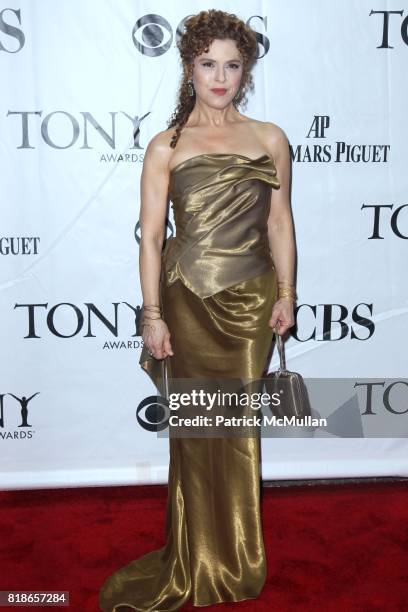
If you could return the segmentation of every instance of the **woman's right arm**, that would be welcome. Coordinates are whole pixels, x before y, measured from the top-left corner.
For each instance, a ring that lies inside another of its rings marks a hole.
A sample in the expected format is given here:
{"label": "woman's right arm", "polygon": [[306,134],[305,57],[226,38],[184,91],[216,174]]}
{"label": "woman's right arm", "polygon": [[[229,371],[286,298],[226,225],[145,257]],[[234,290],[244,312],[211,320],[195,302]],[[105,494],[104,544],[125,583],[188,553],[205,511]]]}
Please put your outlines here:
{"label": "woman's right arm", "polygon": [[[143,306],[160,305],[160,289],[161,255],[166,229],[165,221],[167,208],[169,173],[168,167],[171,151],[166,134],[161,132],[152,139],[146,149],[140,183],[140,193],[141,201],[139,221],[141,233],[139,260],[139,268],[141,288],[143,299]],[[143,331],[142,335],[144,343],[156,359],[161,359],[173,354],[170,342],[170,333],[165,322],[161,319],[153,320],[146,317],[160,317],[155,311],[143,309],[142,318]]]}

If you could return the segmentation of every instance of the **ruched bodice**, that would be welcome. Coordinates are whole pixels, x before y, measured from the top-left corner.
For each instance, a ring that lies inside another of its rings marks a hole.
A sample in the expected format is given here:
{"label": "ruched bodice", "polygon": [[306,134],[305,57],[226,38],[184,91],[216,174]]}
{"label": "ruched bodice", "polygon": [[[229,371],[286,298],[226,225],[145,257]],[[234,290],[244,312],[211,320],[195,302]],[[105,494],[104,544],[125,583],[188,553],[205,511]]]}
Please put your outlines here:
{"label": "ruched bodice", "polygon": [[273,266],[269,248],[267,221],[269,213],[271,188],[279,188],[280,184],[273,159],[265,154],[256,159],[237,154],[212,154],[208,153],[192,157],[177,165],[170,173],[169,194],[172,203],[177,236],[168,239],[163,256],[163,271],[166,284],[170,285],[179,279],[200,298],[208,297],[234,284],[262,274]]}

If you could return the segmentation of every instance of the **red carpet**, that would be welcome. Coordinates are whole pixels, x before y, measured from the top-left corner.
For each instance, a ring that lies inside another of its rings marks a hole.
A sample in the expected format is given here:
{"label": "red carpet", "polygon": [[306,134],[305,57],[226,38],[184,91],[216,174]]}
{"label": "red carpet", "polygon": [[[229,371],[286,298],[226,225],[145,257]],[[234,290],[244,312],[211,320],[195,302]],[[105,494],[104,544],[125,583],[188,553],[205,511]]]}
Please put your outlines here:
{"label": "red carpet", "polygon": [[[384,483],[302,486],[263,489],[263,522],[268,561],[268,579],[260,598],[236,604],[223,604],[202,608],[187,607],[186,610],[227,610],[289,612],[375,612],[406,612],[408,608],[408,489],[406,483]],[[69,609],[78,612],[98,612],[97,592],[105,577],[120,566],[144,553],[164,545],[164,523],[167,486],[99,488],[0,492],[1,543],[0,590],[70,590],[71,605]]]}

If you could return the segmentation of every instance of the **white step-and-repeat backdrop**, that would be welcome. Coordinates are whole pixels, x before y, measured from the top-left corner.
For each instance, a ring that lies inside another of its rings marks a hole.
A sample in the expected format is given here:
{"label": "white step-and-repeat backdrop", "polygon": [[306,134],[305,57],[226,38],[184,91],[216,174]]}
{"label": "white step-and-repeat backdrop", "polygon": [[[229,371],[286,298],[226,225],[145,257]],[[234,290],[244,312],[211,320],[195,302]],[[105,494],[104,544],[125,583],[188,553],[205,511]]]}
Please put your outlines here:
{"label": "white step-and-repeat backdrop", "polygon": [[[167,482],[168,440],[149,430],[155,388],[138,364],[141,348],[139,321],[141,296],[138,272],[139,225],[139,181],[145,148],[154,134],[165,128],[174,108],[181,71],[176,44],[186,17],[210,6],[201,2],[82,0],[6,0],[0,2],[0,76],[1,200],[0,248],[1,350],[0,403],[1,488],[24,488]],[[264,2],[216,2],[212,7],[236,13],[258,33],[259,57],[255,70],[255,93],[242,113],[280,125],[289,137],[293,161],[292,202],[298,253],[296,326],[286,344],[287,367],[309,377],[358,379],[358,396],[328,407],[329,425],[309,437],[283,438],[281,434],[263,439],[263,479],[388,475],[408,475],[408,401],[404,399],[408,339],[407,294],[408,183],[406,103],[407,99],[408,9],[403,3],[392,6],[384,0],[294,0]],[[167,237],[174,233],[173,218],[168,218]],[[276,369],[279,361],[274,353],[269,369]]]}

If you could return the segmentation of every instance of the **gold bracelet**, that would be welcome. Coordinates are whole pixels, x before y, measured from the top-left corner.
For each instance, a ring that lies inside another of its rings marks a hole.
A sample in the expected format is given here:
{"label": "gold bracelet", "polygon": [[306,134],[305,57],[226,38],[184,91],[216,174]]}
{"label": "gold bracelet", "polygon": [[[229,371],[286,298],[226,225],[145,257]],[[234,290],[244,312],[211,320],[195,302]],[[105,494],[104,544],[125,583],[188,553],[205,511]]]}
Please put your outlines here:
{"label": "gold bracelet", "polygon": [[278,299],[288,299],[294,302],[296,301],[296,296],[295,296],[288,294],[279,294]]}
{"label": "gold bracelet", "polygon": [[148,305],[144,306],[143,304],[142,309],[142,315],[143,317],[147,316],[146,312],[150,314],[155,314],[159,315],[160,318],[162,313],[162,309],[160,306],[152,305]]}
{"label": "gold bracelet", "polygon": [[287,298],[293,301],[296,301],[296,295],[295,286],[292,284],[285,281],[278,281],[278,299],[283,298]]}

